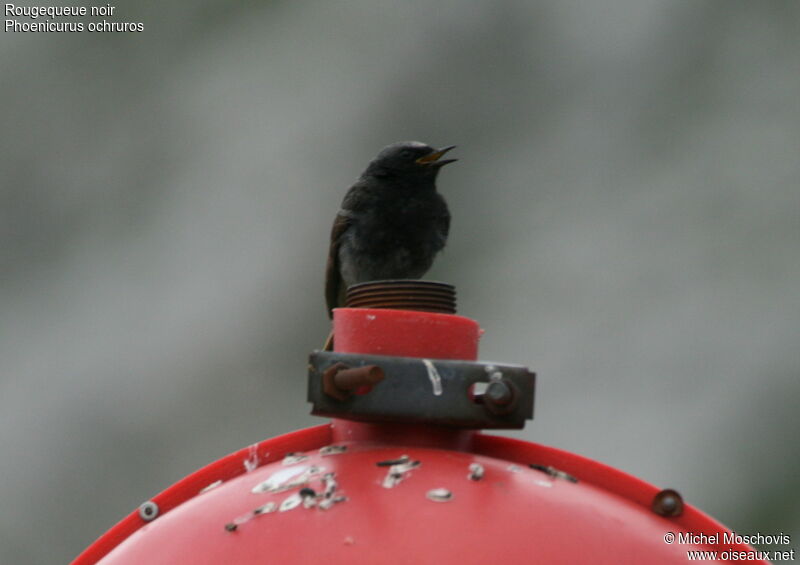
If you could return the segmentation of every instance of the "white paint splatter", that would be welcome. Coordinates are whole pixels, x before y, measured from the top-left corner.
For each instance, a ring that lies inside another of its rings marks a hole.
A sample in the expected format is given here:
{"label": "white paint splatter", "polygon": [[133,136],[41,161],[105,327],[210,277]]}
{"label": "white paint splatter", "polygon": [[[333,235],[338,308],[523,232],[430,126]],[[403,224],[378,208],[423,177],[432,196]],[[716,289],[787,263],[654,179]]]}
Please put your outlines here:
{"label": "white paint splatter", "polygon": [[408,473],[410,471],[420,465],[420,461],[409,461],[407,462],[399,463],[391,466],[386,476],[383,481],[382,486],[385,488],[393,488],[403,480]]}
{"label": "white paint splatter", "polygon": [[251,492],[257,494],[269,492],[279,492],[307,484],[313,476],[317,475],[325,470],[321,467],[300,465],[279,470],[271,475],[269,478],[253,487]]}
{"label": "white paint splatter", "polygon": [[443,488],[435,488],[427,492],[426,497],[430,500],[437,502],[446,502],[452,500],[453,496],[452,492],[447,489]]}
{"label": "white paint splatter", "polygon": [[211,483],[199,491],[200,493],[201,494],[209,491],[223,484],[223,480],[220,479]]}
{"label": "white paint splatter", "polygon": [[324,486],[324,490],[323,495],[325,499],[330,499],[333,497],[334,493],[338,487],[338,483],[335,479],[334,473],[326,473],[322,478]]}
{"label": "white paint splatter", "polygon": [[273,500],[255,509],[253,512],[254,515],[259,515],[271,513],[275,512],[278,508],[278,506]]}
{"label": "white paint splatter", "polygon": [[493,365],[487,365],[485,368],[486,373],[489,375],[490,381],[498,381],[502,380],[502,373]]}
{"label": "white paint splatter", "polygon": [[433,393],[435,396],[439,396],[443,393],[441,377],[432,361],[428,359],[422,359],[422,361],[425,366],[427,370],[428,376],[431,381],[433,388]]}
{"label": "white paint splatter", "polygon": [[299,493],[296,493],[286,498],[280,505],[279,511],[284,512],[299,507],[303,500]]}
{"label": "white paint splatter", "polygon": [[308,459],[309,457],[303,453],[299,452],[294,453],[287,453],[284,458],[282,462],[283,465],[293,465],[299,463]]}
{"label": "white paint splatter", "polygon": [[335,455],[343,453],[347,451],[347,446],[341,445],[331,445],[320,448],[319,453],[322,456],[326,456]]}
{"label": "white paint splatter", "polygon": [[318,508],[322,510],[328,510],[334,505],[347,500],[346,496],[335,496],[331,498],[324,499],[319,503]]}
{"label": "white paint splatter", "polygon": [[259,444],[253,444],[249,446],[248,458],[244,460],[244,465],[245,471],[249,473],[256,469],[259,465],[259,460],[257,450]]}
{"label": "white paint splatter", "polygon": [[471,463],[469,466],[469,472],[468,477],[470,480],[477,481],[482,479],[484,475],[484,468],[481,464],[477,463]]}
{"label": "white paint splatter", "polygon": [[238,525],[240,525],[245,523],[252,519],[253,515],[251,514],[246,514],[241,516],[234,519],[233,522]]}

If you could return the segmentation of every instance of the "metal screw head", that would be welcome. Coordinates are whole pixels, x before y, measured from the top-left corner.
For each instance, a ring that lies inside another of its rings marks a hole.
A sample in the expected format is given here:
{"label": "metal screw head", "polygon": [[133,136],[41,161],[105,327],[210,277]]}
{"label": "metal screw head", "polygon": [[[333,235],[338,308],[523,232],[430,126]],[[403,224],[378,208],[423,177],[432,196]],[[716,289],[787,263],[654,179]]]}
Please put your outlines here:
{"label": "metal screw head", "polygon": [[507,405],[513,400],[513,392],[505,382],[501,381],[494,381],[489,384],[485,392],[484,399],[498,405]]}
{"label": "metal screw head", "polygon": [[483,396],[483,403],[486,409],[491,413],[498,415],[503,415],[511,413],[514,409],[517,403],[518,394],[516,388],[512,382],[505,379],[491,381],[487,387]]}
{"label": "metal screw head", "polygon": [[151,501],[146,501],[140,505],[138,511],[141,519],[147,522],[154,520],[158,516],[159,512],[159,507],[155,502]]}
{"label": "metal screw head", "polygon": [[667,517],[673,517],[682,515],[684,504],[681,495],[676,491],[672,489],[664,489],[655,495],[651,507],[656,514]]}

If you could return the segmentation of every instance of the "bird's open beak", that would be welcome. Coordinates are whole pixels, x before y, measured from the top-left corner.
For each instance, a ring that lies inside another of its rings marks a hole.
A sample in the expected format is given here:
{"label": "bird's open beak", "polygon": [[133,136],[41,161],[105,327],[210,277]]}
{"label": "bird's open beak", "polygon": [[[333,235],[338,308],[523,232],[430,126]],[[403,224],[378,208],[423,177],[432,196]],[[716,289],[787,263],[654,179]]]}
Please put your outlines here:
{"label": "bird's open beak", "polygon": [[453,145],[444,147],[433,152],[416,160],[417,164],[441,166],[457,161],[457,159],[449,159],[439,160],[446,153],[457,146]]}

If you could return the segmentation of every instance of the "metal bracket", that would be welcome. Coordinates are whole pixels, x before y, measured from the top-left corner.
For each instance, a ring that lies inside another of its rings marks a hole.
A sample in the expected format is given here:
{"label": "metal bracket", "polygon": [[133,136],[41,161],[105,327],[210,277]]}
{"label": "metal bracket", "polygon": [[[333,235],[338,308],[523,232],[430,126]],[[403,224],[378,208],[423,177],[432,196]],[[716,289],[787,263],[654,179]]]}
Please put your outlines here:
{"label": "metal bracket", "polygon": [[[535,375],[523,366],[461,361],[368,355],[315,351],[310,355],[309,368],[308,400],[313,405],[312,414],[359,421],[386,422],[423,423],[465,428],[522,429],[527,419],[532,419],[535,389]],[[328,373],[328,387],[335,364],[352,369],[373,365],[383,371],[385,378],[371,385],[369,392],[341,395],[324,391],[323,374]]]}

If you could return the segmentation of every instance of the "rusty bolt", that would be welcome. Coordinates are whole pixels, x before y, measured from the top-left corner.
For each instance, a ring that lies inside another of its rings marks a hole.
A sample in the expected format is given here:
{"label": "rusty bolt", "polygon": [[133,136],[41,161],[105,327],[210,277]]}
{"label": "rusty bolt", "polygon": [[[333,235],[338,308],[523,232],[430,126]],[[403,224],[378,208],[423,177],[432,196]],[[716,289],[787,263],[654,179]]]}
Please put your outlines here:
{"label": "rusty bolt", "polygon": [[323,389],[324,393],[338,400],[343,401],[352,395],[354,391],[366,386],[372,386],[384,379],[385,375],[382,369],[376,365],[367,365],[355,368],[351,368],[343,363],[336,363],[326,369],[323,373]]}

